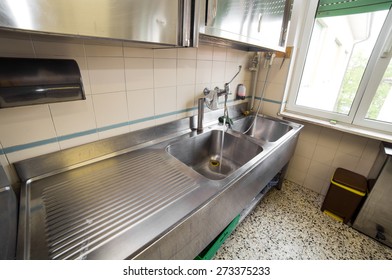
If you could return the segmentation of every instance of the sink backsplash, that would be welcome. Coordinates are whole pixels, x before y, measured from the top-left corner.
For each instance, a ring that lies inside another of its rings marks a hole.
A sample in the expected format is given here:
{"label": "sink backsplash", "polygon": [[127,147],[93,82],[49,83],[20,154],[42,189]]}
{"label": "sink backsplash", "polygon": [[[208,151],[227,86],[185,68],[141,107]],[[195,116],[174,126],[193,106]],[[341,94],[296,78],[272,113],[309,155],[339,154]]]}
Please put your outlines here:
{"label": "sink backsplash", "polygon": [[[13,183],[17,177],[9,163],[101,139],[196,114],[197,100],[205,87],[222,86],[234,73],[240,63],[245,68],[233,82],[233,86],[242,83],[247,87],[247,98],[243,101],[250,101],[251,78],[252,73],[246,69],[253,54],[232,49],[202,45],[198,48],[176,49],[158,49],[134,48],[126,43],[101,42],[30,35],[2,31],[0,35],[0,56],[54,58],[75,58],[81,69],[87,100],[67,103],[5,109],[0,110],[0,162]],[[302,131],[286,177],[291,181],[322,194],[326,194],[330,178],[337,167],[342,167],[367,176],[377,155],[379,141],[358,136],[303,122],[305,126]],[[282,56],[277,56],[273,63],[264,95],[262,113],[276,117],[281,105],[291,58],[284,61]],[[266,70],[261,63],[256,90],[256,108],[265,81]],[[234,95],[230,95],[230,105],[243,102],[233,101]]]}
{"label": "sink backsplash", "polygon": [[[199,48],[179,48],[157,49],[135,48],[125,43],[50,37],[2,31],[0,35],[0,56],[9,57],[69,58],[76,60],[80,68],[87,99],[82,101],[4,109],[0,110],[0,160],[12,182],[18,180],[10,164],[17,161],[83,144],[196,114],[197,100],[205,87],[221,86],[236,73],[239,65],[244,65],[243,70],[234,81],[232,85],[243,84],[249,89],[251,82],[251,72],[246,68],[253,53],[202,44]],[[235,94],[229,96],[230,106],[244,101],[234,101]]]}

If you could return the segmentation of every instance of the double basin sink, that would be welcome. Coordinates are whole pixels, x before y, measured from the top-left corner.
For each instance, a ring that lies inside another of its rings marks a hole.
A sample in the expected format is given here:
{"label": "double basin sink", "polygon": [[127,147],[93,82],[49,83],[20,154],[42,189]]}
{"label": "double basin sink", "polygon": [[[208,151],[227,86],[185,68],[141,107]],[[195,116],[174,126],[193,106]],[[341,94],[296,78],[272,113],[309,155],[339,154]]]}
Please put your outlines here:
{"label": "double basin sink", "polygon": [[275,142],[283,137],[283,136],[293,128],[287,123],[260,116],[247,116],[234,123],[231,130],[226,134],[221,130],[211,130],[202,134],[178,142],[170,145],[166,149],[167,152],[186,165],[205,177],[212,180],[220,180],[225,178],[264,151],[262,147],[271,142]]}
{"label": "double basin sink", "polygon": [[21,212],[17,258],[25,259],[192,259],[209,244],[265,187],[272,178],[287,165],[294,152],[301,125],[263,116],[247,116],[235,120],[232,128],[227,130],[217,123],[214,114],[214,121],[200,133],[189,129],[189,120],[185,119],[159,126],[137,131],[62,151],[22,161],[15,165],[21,177]]}

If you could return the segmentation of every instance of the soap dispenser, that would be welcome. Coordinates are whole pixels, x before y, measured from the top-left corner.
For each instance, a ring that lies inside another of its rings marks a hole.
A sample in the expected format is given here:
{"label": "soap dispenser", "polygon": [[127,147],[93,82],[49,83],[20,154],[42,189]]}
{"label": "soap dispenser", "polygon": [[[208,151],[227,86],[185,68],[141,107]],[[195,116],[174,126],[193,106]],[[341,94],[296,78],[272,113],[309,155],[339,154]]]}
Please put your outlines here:
{"label": "soap dispenser", "polygon": [[246,89],[245,85],[241,84],[238,84],[237,88],[237,92],[236,96],[238,100],[239,99],[244,100],[246,96]]}

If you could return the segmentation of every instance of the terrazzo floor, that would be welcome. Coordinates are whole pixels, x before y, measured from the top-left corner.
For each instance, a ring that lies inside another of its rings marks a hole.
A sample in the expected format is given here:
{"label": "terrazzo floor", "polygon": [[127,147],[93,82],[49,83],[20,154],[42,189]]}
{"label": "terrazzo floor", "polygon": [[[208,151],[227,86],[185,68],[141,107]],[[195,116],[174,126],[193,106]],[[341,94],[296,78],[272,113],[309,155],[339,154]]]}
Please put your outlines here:
{"label": "terrazzo floor", "polygon": [[270,260],[340,260],[347,259],[362,260],[383,259],[392,260],[392,249],[376,241],[344,224],[339,222],[324,214],[320,210],[324,197],[314,192],[289,181],[285,181],[281,191],[273,189],[267,194],[253,212],[244,219],[228,238],[213,259],[224,260],[255,260],[259,259]]}

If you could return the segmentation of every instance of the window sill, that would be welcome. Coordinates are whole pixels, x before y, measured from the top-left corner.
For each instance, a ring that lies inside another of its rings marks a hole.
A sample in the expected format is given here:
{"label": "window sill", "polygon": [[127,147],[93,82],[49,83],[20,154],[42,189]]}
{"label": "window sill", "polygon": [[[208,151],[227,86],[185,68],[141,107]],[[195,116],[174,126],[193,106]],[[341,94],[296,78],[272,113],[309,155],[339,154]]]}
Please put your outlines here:
{"label": "window sill", "polygon": [[392,135],[385,132],[374,130],[368,129],[366,128],[339,122],[335,123],[331,123],[328,121],[315,118],[316,117],[305,116],[289,112],[281,112],[280,116],[313,124],[337,130],[348,133],[354,134],[356,135],[374,139],[387,142],[392,143]]}

